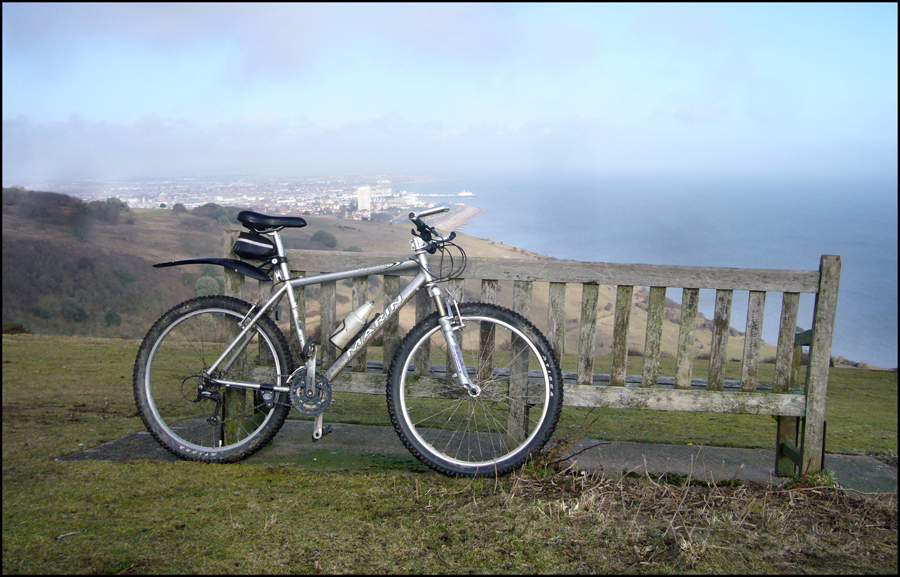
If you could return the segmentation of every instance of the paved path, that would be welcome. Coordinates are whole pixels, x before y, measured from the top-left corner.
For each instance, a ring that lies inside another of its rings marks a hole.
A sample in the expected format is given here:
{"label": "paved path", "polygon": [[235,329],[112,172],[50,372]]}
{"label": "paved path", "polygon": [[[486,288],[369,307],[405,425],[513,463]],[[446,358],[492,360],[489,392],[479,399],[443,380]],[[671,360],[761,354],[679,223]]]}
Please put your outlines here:
{"label": "paved path", "polygon": [[[774,476],[774,450],[652,444],[624,442],[605,442],[592,440],[579,442],[569,451],[580,470],[601,470],[606,477],[614,478],[629,472],[659,474],[666,472],[714,481],[737,479],[771,487],[781,486],[786,479]],[[405,448],[391,427],[333,424],[334,431],[315,444],[311,440],[312,422],[291,419],[287,421],[279,434],[271,444],[244,462],[249,463],[275,465],[329,466],[333,462],[347,463],[347,459],[358,459],[360,463],[417,470],[426,470]],[[870,457],[826,454],[825,467],[834,472],[837,482],[845,488],[865,493],[898,492],[897,469]],[[139,432],[107,444],[65,457],[59,460],[100,460],[125,461],[145,459],[158,460],[177,460],[145,432]]]}

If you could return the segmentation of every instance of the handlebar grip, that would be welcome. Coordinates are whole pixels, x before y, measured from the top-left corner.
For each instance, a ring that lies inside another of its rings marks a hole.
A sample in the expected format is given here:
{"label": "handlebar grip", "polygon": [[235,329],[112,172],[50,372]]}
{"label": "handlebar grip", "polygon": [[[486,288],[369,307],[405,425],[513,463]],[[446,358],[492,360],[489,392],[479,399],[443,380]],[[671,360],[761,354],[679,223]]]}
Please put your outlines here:
{"label": "handlebar grip", "polygon": [[445,205],[440,205],[438,206],[432,207],[418,212],[412,211],[408,213],[408,218],[414,222],[424,217],[449,211],[451,209]]}

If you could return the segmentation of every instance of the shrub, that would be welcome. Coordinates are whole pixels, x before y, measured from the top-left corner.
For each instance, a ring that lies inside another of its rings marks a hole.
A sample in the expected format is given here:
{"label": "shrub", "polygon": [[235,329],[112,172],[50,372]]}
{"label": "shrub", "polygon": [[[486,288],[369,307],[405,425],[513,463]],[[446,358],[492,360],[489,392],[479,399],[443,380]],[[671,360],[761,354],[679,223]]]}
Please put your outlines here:
{"label": "shrub", "polygon": [[337,241],[334,235],[323,230],[320,230],[313,235],[311,240],[315,242],[319,242],[329,248],[333,248],[337,246]]}
{"label": "shrub", "polygon": [[125,270],[114,270],[113,274],[119,281],[122,287],[126,287],[130,284],[136,280],[134,275],[130,272]]}
{"label": "shrub", "polygon": [[2,204],[5,206],[9,206],[16,205],[21,199],[26,190],[21,187],[2,188]]}
{"label": "shrub", "polygon": [[17,323],[7,323],[2,325],[2,334],[31,334],[31,332],[22,325]]}
{"label": "shrub", "polygon": [[88,204],[89,213],[92,217],[98,220],[102,220],[111,224],[118,223],[120,214],[130,212],[128,205],[124,202],[115,197],[111,197],[104,201],[94,201]]}
{"label": "shrub", "polygon": [[47,319],[51,317],[54,312],[50,309],[40,305],[36,305],[30,308],[30,312],[36,316],[43,319]]}
{"label": "shrub", "polygon": [[64,299],[60,305],[60,312],[63,317],[71,321],[78,322],[84,322],[88,319],[88,315],[84,308],[83,308],[75,301],[71,299]]}
{"label": "shrub", "polygon": [[204,296],[221,294],[219,284],[215,278],[208,276],[202,276],[197,281],[195,285],[195,291],[197,296]]}
{"label": "shrub", "polygon": [[106,314],[104,319],[107,327],[113,326],[114,325],[119,326],[121,323],[121,318],[119,314],[114,311],[108,311]]}

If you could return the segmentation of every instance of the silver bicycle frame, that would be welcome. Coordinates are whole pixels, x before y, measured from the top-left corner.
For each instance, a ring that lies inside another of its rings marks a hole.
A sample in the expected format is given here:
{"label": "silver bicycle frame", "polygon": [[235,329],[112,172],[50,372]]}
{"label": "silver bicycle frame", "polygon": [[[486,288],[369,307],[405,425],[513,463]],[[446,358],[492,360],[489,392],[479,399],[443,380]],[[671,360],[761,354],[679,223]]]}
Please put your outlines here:
{"label": "silver bicycle frame", "polygon": [[[382,312],[378,314],[362,335],[334,361],[324,374],[325,378],[332,382],[377,333],[379,329],[401,309],[420,289],[427,286],[441,316],[447,316],[447,310],[440,297],[441,293],[429,269],[423,245],[419,239],[414,239],[413,245],[416,255],[406,260],[339,272],[327,273],[305,277],[288,278],[289,272],[286,262],[281,262],[275,276],[282,285],[259,309],[255,304],[246,318],[241,321],[242,330],[207,370],[210,375],[221,365],[226,372],[234,360],[229,358],[233,350],[244,342],[253,326],[287,293],[289,300],[292,320],[301,348],[305,348],[306,341],[295,295],[293,289],[324,282],[341,280],[374,274],[383,274],[418,269],[418,274]],[[218,383],[239,388],[273,390],[279,392],[290,392],[288,387],[215,379]],[[280,254],[284,254],[281,240],[275,231],[273,235]],[[471,386],[463,370],[460,375],[461,384]],[[458,353],[458,346],[447,349]],[[453,361],[457,360],[457,355],[453,355]]]}
{"label": "silver bicycle frame", "polygon": [[[294,289],[316,284],[375,274],[383,274],[415,269],[420,271],[394,300],[385,307],[346,350],[335,361],[325,372],[325,379],[333,381],[391,318],[421,289],[425,288],[433,300],[439,315],[439,323],[459,384],[473,396],[480,394],[480,388],[469,379],[459,346],[453,333],[456,328],[451,322],[451,308],[459,309],[451,296],[445,305],[439,288],[432,275],[425,255],[427,246],[421,238],[415,235],[410,244],[416,256],[406,260],[346,271],[292,278],[284,256],[285,252],[277,229],[270,231],[276,246],[280,261],[274,275],[275,282],[282,285],[255,313],[256,304],[241,322],[242,330],[213,364],[206,371],[210,375],[223,363],[225,372],[237,357],[228,358],[236,347],[243,348],[249,340],[251,328],[287,293],[290,306],[291,318],[307,367],[307,391],[314,387],[315,349],[309,355]],[[215,379],[217,383],[232,387],[290,393],[290,387]],[[416,213],[410,213],[409,218],[417,223],[421,217],[448,211],[448,207],[438,206]],[[317,440],[323,436],[323,413],[315,416],[313,438]]]}

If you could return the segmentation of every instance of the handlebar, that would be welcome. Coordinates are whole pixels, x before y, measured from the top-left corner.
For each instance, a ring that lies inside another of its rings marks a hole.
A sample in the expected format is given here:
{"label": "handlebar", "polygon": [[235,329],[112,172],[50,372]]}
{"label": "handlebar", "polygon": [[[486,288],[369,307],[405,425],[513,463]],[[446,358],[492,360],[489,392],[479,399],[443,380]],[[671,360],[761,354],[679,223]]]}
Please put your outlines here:
{"label": "handlebar", "polygon": [[456,232],[451,232],[445,237],[439,235],[436,229],[425,224],[422,218],[436,214],[447,212],[451,209],[445,205],[440,205],[416,212],[412,211],[408,213],[408,217],[416,227],[412,232],[414,236],[418,236],[429,245],[427,250],[430,254],[434,254],[438,244],[452,241],[456,236]]}
{"label": "handlebar", "polygon": [[410,212],[408,215],[409,219],[414,221],[423,217],[429,216],[449,211],[451,209],[445,205],[439,205],[421,211],[415,212]]}

